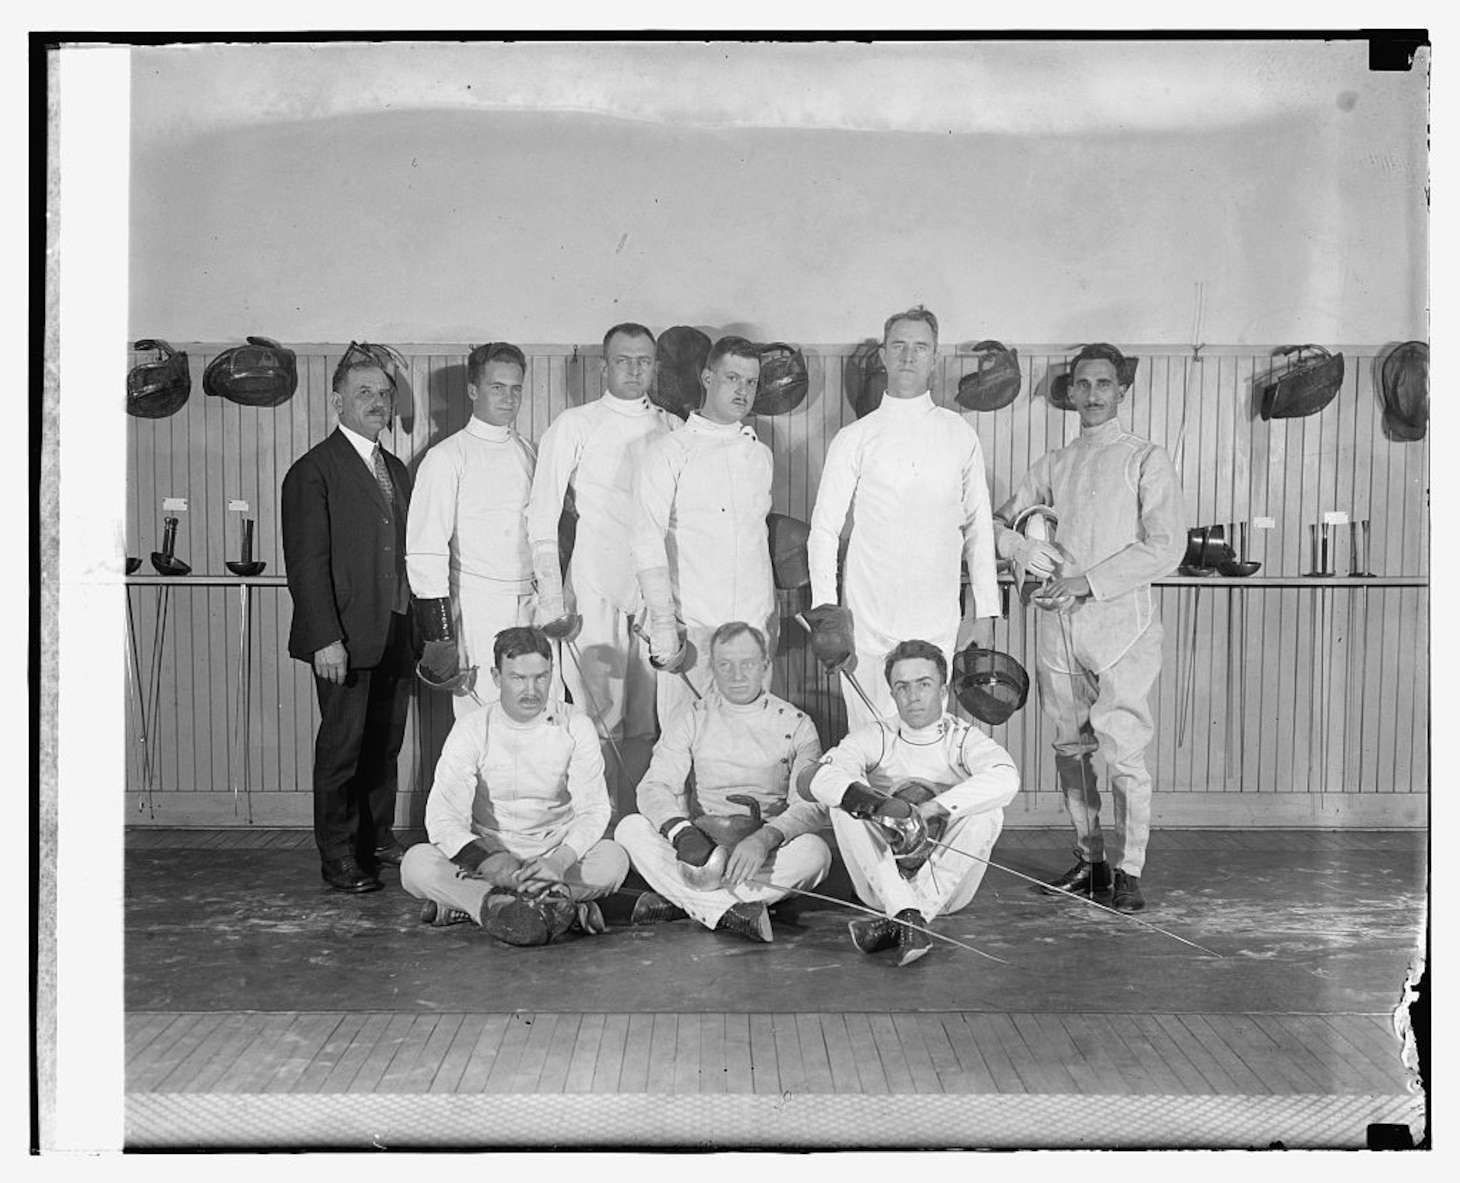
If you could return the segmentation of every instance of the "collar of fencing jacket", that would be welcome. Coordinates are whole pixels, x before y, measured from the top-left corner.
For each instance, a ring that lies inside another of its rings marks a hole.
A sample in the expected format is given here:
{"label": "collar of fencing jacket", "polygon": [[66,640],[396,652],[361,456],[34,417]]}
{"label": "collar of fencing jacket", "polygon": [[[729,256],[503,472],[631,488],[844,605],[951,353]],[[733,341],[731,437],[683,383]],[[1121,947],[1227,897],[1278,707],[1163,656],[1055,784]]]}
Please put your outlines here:
{"label": "collar of fencing jacket", "polygon": [[901,418],[914,418],[926,414],[934,408],[931,392],[927,391],[920,395],[907,399],[899,399],[889,394],[884,396],[878,408],[878,413]]}
{"label": "collar of fencing jacket", "polygon": [[612,411],[625,416],[638,416],[651,413],[656,407],[646,396],[635,399],[621,399],[606,390],[601,397],[600,401],[606,404]]}
{"label": "collar of fencing jacket", "polygon": [[691,430],[712,434],[728,435],[733,434],[744,434],[751,438],[758,438],[755,434],[754,430],[742,421],[726,424],[717,423],[705,417],[697,411],[690,413],[686,422],[686,427]]}
{"label": "collar of fencing jacket", "polygon": [[466,429],[469,434],[484,441],[500,443],[509,440],[513,433],[513,427],[493,425],[473,416],[468,421]]}
{"label": "collar of fencing jacket", "polygon": [[1112,442],[1125,432],[1117,418],[1113,417],[1093,427],[1081,427],[1079,435],[1081,439],[1094,444],[1106,444]]}

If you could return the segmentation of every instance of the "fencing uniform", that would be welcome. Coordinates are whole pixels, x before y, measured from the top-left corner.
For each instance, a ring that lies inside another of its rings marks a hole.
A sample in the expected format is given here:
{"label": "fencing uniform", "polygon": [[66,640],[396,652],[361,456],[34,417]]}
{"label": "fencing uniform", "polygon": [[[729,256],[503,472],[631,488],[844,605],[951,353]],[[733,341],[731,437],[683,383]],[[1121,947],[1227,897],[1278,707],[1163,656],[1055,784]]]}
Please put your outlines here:
{"label": "fencing uniform", "polygon": [[444,745],[427,802],[425,820],[429,842],[410,847],[401,864],[401,885],[413,895],[479,918],[490,884],[469,874],[486,856],[503,850],[525,860],[561,851],[564,878],[574,902],[598,898],[617,890],[628,870],[628,857],[613,841],[602,838],[611,817],[597,735],[587,715],[552,699],[541,714],[524,724],[509,717],[498,702],[458,717]]}
{"label": "fencing uniform", "polygon": [[[1003,810],[1019,790],[1019,773],[1006,750],[976,727],[945,713],[935,724],[912,730],[895,716],[856,728],[825,756],[809,787],[813,797],[828,806],[837,843],[860,899],[891,916],[911,907],[930,920],[940,914],[958,911],[972,900],[986,867],[1003,822]],[[935,848],[913,877],[904,878],[879,826],[836,809],[850,783],[861,782],[880,792],[892,793],[909,777],[923,780],[937,791],[936,801],[950,812],[941,842],[954,849]]]}
{"label": "fencing uniform", "polygon": [[[959,414],[933,404],[930,393],[908,400],[885,397],[875,411],[837,432],[828,449],[810,525],[808,548],[813,604],[842,604],[852,612],[857,661],[856,677],[880,712],[889,716],[895,709],[882,669],[885,655],[902,640],[923,639],[939,647],[951,665],[960,623],[960,562],[966,562],[976,617],[998,614],[995,552],[982,450],[975,430]],[[844,683],[849,730],[873,721],[861,699]],[[850,507],[853,517],[840,601],[837,597],[838,541]]]}
{"label": "fencing uniform", "polygon": [[628,542],[634,516],[633,489],[645,450],[653,440],[670,433],[678,421],[646,398],[622,400],[607,392],[595,402],[561,412],[542,436],[527,516],[528,541],[534,549],[557,546],[559,518],[568,497],[577,514],[576,540],[564,582],[583,623],[576,641],[583,663],[582,675],[566,651],[557,663],[576,706],[601,716],[600,724],[623,743],[627,760],[637,760],[629,748],[639,747],[638,767],[619,771],[613,790],[622,812],[631,806],[633,785],[646,760],[655,729],[654,676],[645,648],[628,627],[641,613],[642,602]]}
{"label": "fencing uniform", "polygon": [[[674,603],[696,661],[683,671],[702,694],[710,687],[709,638],[717,627],[731,621],[745,621],[769,636],[769,652],[775,652],[776,605],[767,531],[773,473],[772,453],[750,427],[740,423],[721,425],[693,412],[682,430],[656,440],[647,448],[639,475],[631,546],[635,570],[669,569]],[[660,671],[657,680],[658,717],[662,728],[694,697],[678,675]],[[765,682],[768,690],[771,673],[768,665]]]}
{"label": "fencing uniform", "polygon": [[[534,601],[531,554],[526,535],[525,514],[535,463],[533,447],[512,428],[495,426],[473,417],[464,428],[432,447],[420,462],[407,525],[407,571],[413,595],[422,600],[450,597],[463,668],[475,665],[480,672],[474,691],[485,703],[499,695],[487,672],[493,665],[493,643],[498,632],[509,627],[531,624]],[[468,694],[454,696],[453,707],[458,718],[480,707]],[[555,674],[555,695],[561,698],[561,685]]]}
{"label": "fencing uniform", "polygon": [[1011,558],[1019,537],[1008,527],[1022,510],[1036,503],[1051,506],[1058,517],[1057,542],[1071,556],[1059,575],[1086,575],[1092,593],[1070,614],[1040,613],[1036,673],[1043,710],[1053,726],[1058,776],[1083,859],[1092,863],[1107,859],[1099,796],[1090,757],[1097,749],[1104,756],[1113,794],[1113,867],[1140,877],[1149,833],[1152,784],[1144,753],[1154,734],[1148,695],[1160,671],[1163,633],[1150,581],[1173,571],[1184,551],[1186,524],[1180,484],[1168,454],[1159,446],[1125,431],[1114,417],[1093,428],[1083,428],[1077,440],[1036,460],[997,515],[1000,554]]}
{"label": "fencing uniform", "polygon": [[[624,817],[615,831],[615,840],[628,851],[635,867],[653,889],[711,929],[736,902],[774,902],[784,897],[788,888],[812,888],[826,877],[831,857],[826,843],[814,832],[826,825],[822,806],[801,799],[788,790],[795,776],[820,756],[820,745],[813,722],[794,706],[767,692],[746,706],[729,703],[712,689],[703,700],[694,702],[670,721],[655,748],[652,762],[638,788],[639,813]],[[687,885],[673,846],[659,829],[675,817],[744,816],[746,809],[725,799],[729,794],[744,794],[757,799],[767,823],[786,838],[755,875],[772,886],[746,884],[700,891]]]}

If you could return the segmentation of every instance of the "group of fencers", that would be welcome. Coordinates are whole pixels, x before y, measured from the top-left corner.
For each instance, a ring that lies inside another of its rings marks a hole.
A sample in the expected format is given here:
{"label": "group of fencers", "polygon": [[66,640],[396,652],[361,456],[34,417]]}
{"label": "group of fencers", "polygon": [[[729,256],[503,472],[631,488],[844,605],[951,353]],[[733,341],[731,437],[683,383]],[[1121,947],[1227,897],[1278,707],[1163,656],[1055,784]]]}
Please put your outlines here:
{"label": "group of fencers", "polygon": [[[618,323],[603,337],[603,396],[556,415],[535,448],[516,431],[527,361],[516,345],[477,346],[466,362],[470,422],[424,454],[414,480],[378,443],[392,421],[396,370],[383,347],[353,345],[335,370],[331,400],[340,428],[292,467],[283,485],[284,546],[296,613],[289,651],[314,667],[322,712],[314,769],[316,834],[325,882],[342,892],[374,891],[391,863],[431,925],[471,922],[510,945],[541,945],[568,931],[605,932],[599,899],[620,890],[631,865],[650,887],[634,901],[631,924],[689,921],[761,942],[774,939],[768,905],[821,884],[832,864],[828,826],[862,906],[849,928],[856,948],[906,965],[929,951],[933,920],[972,901],[1020,781],[1013,758],[982,729],[951,712],[950,694],[988,724],[966,657],[987,651],[1000,602],[996,565],[1004,559],[1050,618],[1039,634],[1035,679],[1053,729],[1059,782],[1077,838],[1076,864],[1047,888],[1138,911],[1153,785],[1145,761],[1162,636],[1150,583],[1179,562],[1186,534],[1180,487],[1166,452],[1121,428],[1116,413],[1130,386],[1126,359],[1110,345],[1088,345],[1071,362],[1068,397],[1082,424],[1077,439],[1039,459],[993,512],[979,437],[965,417],[932,401],[939,325],[919,306],[888,318],[879,352],[887,387],[879,405],[831,439],[808,526],[771,514],[774,456],[747,421],[763,388],[763,347],[736,335],[712,342],[698,374],[698,403],[682,420],[655,401],[656,337],[642,324]],[[427,842],[403,848],[391,826],[410,672],[454,701],[455,721],[438,760],[426,807]],[[808,714],[772,692],[773,659],[784,628],[807,629],[811,651],[842,683],[849,731],[825,752]],[[781,621],[776,589],[810,584],[812,609]],[[1103,827],[1093,754],[1101,753],[1113,806]]]}

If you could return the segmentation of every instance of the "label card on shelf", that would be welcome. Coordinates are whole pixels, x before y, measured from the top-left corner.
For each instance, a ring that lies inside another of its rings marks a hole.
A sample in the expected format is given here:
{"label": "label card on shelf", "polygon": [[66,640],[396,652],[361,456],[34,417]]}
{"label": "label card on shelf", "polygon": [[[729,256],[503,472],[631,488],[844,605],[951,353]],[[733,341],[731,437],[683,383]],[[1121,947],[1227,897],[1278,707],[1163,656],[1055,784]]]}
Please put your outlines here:
{"label": "label card on shelf", "polygon": [[1254,518],[1252,524],[1254,529],[1275,529],[1275,519],[1269,516],[1259,516]]}
{"label": "label card on shelf", "polygon": [[165,511],[187,511],[187,498],[182,498],[168,497],[163,499],[161,508]]}
{"label": "label card on shelf", "polygon": [[1348,523],[1349,519],[1349,515],[1344,511],[1333,511],[1323,513],[1323,523],[1326,525],[1343,525]]}
{"label": "label card on shelf", "polygon": [[249,503],[244,500],[229,500],[228,507],[228,511],[247,512],[249,509]]}

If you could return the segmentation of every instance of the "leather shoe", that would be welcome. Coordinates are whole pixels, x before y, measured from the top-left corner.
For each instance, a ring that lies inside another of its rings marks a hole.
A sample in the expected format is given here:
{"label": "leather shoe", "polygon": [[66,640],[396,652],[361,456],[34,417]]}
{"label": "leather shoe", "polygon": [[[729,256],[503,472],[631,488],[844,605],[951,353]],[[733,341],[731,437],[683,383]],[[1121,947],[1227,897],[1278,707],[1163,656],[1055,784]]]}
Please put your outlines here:
{"label": "leather shoe", "polygon": [[470,923],[472,918],[467,912],[459,909],[438,905],[436,901],[428,899],[423,902],[420,913],[420,923],[437,927],[444,927],[464,923]]}
{"label": "leather shoe", "polygon": [[406,849],[398,840],[393,840],[388,845],[376,847],[372,853],[373,862],[378,866],[387,865],[399,867]]}
{"label": "leather shoe", "polygon": [[1133,912],[1142,910],[1146,905],[1141,893],[1139,877],[1128,874],[1118,868],[1114,873],[1113,907],[1119,912]]}
{"label": "leather shoe", "polygon": [[630,918],[630,925],[648,925],[686,919],[688,914],[672,902],[652,891],[646,891],[636,899]]}
{"label": "leather shoe", "polygon": [[848,928],[854,946],[863,953],[872,954],[892,948],[898,944],[901,927],[894,919],[886,917],[878,917],[848,921]]}
{"label": "leather shoe", "polygon": [[1076,851],[1077,863],[1058,878],[1047,882],[1045,894],[1058,895],[1061,891],[1091,897],[1104,896],[1111,890],[1112,882],[1111,870],[1107,861],[1088,862]]}
{"label": "leather shoe", "polygon": [[738,902],[724,913],[715,926],[716,931],[731,932],[757,942],[773,943],[773,933],[765,903]]}
{"label": "leather shoe", "polygon": [[342,858],[322,860],[321,869],[322,879],[334,890],[350,893],[359,894],[379,890],[384,886],[374,875],[367,873],[353,857],[347,856]]}
{"label": "leather shoe", "polygon": [[[916,909],[904,909],[897,914],[898,928],[898,949],[897,964],[901,967],[912,963],[930,951],[931,939],[927,932],[918,930],[926,927],[927,922]],[[918,925],[917,930],[907,925]]]}

